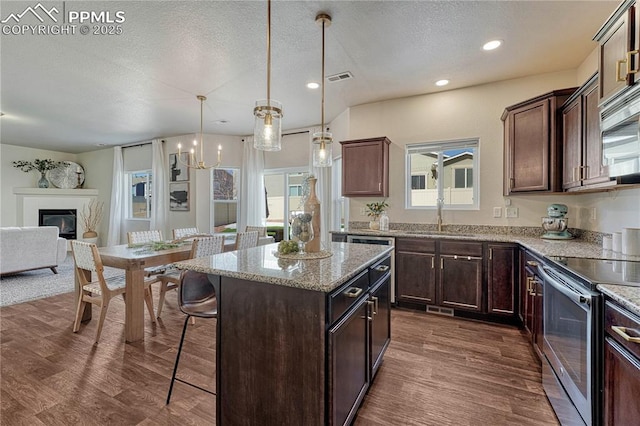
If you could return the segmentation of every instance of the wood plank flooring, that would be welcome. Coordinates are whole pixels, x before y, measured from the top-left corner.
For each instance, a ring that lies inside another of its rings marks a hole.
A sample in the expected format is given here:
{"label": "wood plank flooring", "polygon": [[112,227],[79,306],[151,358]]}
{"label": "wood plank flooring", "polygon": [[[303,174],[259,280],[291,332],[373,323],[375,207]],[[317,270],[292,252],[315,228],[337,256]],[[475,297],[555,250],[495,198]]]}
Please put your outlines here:
{"label": "wood plank flooring", "polygon": [[[215,422],[215,397],[176,382],[171,405],[165,406],[165,401],[184,316],[176,308],[176,292],[169,292],[162,319],[154,326],[145,315],[145,342],[138,344],[124,344],[124,304],[119,297],[111,302],[99,345],[92,345],[97,320],[82,326],[78,334],[72,333],[73,294],[66,294],[0,309],[0,425],[203,425]],[[436,316],[412,311],[392,310],[392,341],[375,381],[355,421],[355,425],[553,425],[557,422],[540,384],[540,368],[523,333],[515,328]],[[189,326],[179,372],[180,377],[212,389],[215,381],[215,320],[198,320],[196,324]]]}

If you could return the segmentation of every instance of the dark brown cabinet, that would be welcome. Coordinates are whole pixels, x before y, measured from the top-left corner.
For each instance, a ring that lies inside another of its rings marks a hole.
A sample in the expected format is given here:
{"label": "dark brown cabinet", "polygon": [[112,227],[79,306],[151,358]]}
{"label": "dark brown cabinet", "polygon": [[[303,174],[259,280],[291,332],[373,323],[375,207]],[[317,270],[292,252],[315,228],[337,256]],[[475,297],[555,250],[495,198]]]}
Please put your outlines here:
{"label": "dark brown cabinet", "polygon": [[388,275],[374,286],[370,292],[369,305],[369,317],[371,322],[370,343],[370,379],[373,380],[382,362],[384,353],[390,342],[391,337],[390,316],[390,311],[391,307],[390,300],[390,275]]}
{"label": "dark brown cabinet", "polygon": [[632,71],[638,68],[638,54],[627,54],[638,48],[638,23],[637,8],[634,1],[627,0],[622,2],[607,22],[603,25],[594,38],[599,44],[599,101],[607,101],[623,91],[627,87],[635,83],[635,75]]}
{"label": "dark brown cabinet", "polygon": [[412,239],[396,239],[396,240],[396,252],[395,256],[396,264],[396,298],[400,301],[411,302],[426,304],[436,304],[436,241],[416,238]]}
{"label": "dark brown cabinet", "polygon": [[472,242],[460,242],[440,241],[440,270],[438,284],[438,304],[443,306],[470,311],[482,312],[483,268],[483,252],[482,243]]}
{"label": "dark brown cabinet", "polygon": [[617,304],[607,301],[605,305],[604,381],[604,424],[609,425],[624,425],[637,424],[640,417],[640,401],[638,397],[640,393],[640,344],[632,339],[640,337],[640,318]]}
{"label": "dark brown cabinet", "polygon": [[562,113],[563,141],[563,188],[567,190],[577,190],[589,185],[610,181],[602,166],[602,142],[599,122],[597,73],[579,89],[567,101],[563,107]]}
{"label": "dark brown cabinet", "polygon": [[342,195],[346,197],[371,196],[387,197],[389,185],[389,150],[390,140],[384,137],[366,139],[342,141]]}
{"label": "dark brown cabinet", "polygon": [[354,417],[361,402],[365,395],[369,385],[369,371],[368,356],[369,352],[368,335],[368,299],[363,297],[350,312],[350,313],[329,330],[329,381],[330,385],[329,408],[333,425],[349,424]]}
{"label": "dark brown cabinet", "polygon": [[518,246],[509,244],[488,244],[487,280],[488,284],[488,303],[487,312],[490,314],[513,316],[517,312],[516,307],[516,296],[518,264]]}
{"label": "dark brown cabinet", "polygon": [[541,361],[542,357],[543,319],[543,286],[542,281],[537,275],[536,269],[541,260],[526,251],[522,249],[521,254],[521,283],[520,287],[521,297],[520,315],[523,321],[524,328],[528,332],[535,351]]}
{"label": "dark brown cabinet", "polygon": [[575,87],[551,92],[506,108],[501,118],[504,123],[504,195],[526,192],[559,192],[562,188],[562,135],[559,111],[560,107],[575,90]]}

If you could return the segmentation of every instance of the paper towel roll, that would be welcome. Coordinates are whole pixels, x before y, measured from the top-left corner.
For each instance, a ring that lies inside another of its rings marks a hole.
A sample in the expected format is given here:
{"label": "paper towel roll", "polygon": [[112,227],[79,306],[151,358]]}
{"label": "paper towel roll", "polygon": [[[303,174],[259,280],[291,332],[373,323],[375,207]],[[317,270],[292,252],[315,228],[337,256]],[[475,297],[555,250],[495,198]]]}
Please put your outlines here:
{"label": "paper towel roll", "polygon": [[640,228],[624,228],[622,232],[622,240],[621,245],[622,253],[626,255],[640,256]]}
{"label": "paper towel roll", "polygon": [[612,249],[614,252],[618,252],[618,253],[622,251],[622,233],[620,232],[614,232],[612,235]]}
{"label": "paper towel roll", "polygon": [[612,237],[608,236],[604,236],[602,240],[602,248],[605,250],[612,250]]}

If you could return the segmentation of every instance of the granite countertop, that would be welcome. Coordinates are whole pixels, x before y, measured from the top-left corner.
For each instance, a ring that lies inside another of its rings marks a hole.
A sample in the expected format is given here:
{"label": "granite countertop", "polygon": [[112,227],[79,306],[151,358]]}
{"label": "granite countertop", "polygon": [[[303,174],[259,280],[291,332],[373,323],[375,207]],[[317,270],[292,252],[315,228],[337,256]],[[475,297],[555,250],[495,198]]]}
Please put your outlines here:
{"label": "granite countertop", "polygon": [[599,284],[597,287],[600,291],[630,311],[640,316],[640,287],[605,284]]}
{"label": "granite countertop", "polygon": [[298,260],[276,258],[277,244],[264,245],[244,250],[223,253],[207,257],[198,258],[174,263],[178,269],[188,269],[204,273],[272,284],[324,292],[330,292],[348,280],[366,267],[393,251],[393,247],[358,244],[338,243],[331,243],[332,256],[326,258],[313,260]]}
{"label": "granite countertop", "polygon": [[390,237],[429,238],[443,240],[447,239],[496,242],[517,243],[541,256],[548,257],[555,256],[618,260],[625,260],[640,261],[640,256],[625,255],[608,250],[603,250],[600,245],[578,239],[566,240],[546,240],[539,237],[532,237],[513,234],[479,233],[465,233],[447,232],[443,233],[426,231],[421,232],[397,230],[383,231],[374,231],[366,229],[356,229],[349,231],[333,231],[334,234],[360,235]]}

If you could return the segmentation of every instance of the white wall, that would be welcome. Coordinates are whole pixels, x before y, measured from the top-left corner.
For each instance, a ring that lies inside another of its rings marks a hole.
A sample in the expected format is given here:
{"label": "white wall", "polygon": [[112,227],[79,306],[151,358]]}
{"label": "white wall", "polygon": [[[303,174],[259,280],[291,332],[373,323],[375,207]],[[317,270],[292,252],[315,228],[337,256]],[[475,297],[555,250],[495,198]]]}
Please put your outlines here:
{"label": "white wall", "polygon": [[99,190],[98,201],[104,202],[103,218],[97,231],[99,236],[98,245],[105,245],[108,232],[110,205],[112,182],[113,156],[113,148],[109,148],[96,151],[82,153],[77,155],[77,162],[82,165],[85,170],[85,179],[84,188],[93,188]]}
{"label": "white wall", "polygon": [[12,161],[32,161],[36,159],[51,159],[55,161],[70,161],[77,162],[84,166],[82,162],[78,160],[76,154],[30,148],[12,145],[0,144],[0,226],[15,226],[19,223],[17,217],[17,197],[13,193],[13,187],[32,188],[36,188],[40,173],[36,171],[26,173],[12,166]]}

